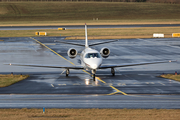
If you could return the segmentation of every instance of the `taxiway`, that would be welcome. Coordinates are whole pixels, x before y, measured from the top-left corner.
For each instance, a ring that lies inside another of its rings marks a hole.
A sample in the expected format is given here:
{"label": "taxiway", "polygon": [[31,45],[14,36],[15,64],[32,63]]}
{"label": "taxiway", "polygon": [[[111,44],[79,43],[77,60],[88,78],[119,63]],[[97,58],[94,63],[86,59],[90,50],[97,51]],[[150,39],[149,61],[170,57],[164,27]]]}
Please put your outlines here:
{"label": "taxiway", "polygon": [[[111,76],[110,69],[97,71],[97,79],[95,83],[89,74],[89,71],[74,70],[70,70],[70,76],[65,78],[64,69],[40,68],[24,67],[3,65],[3,63],[53,64],[62,64],[71,65],[70,61],[75,64],[79,64],[78,59],[80,58],[72,59],[68,58],[67,51],[70,47],[75,47],[79,51],[83,48],[54,42],[54,40],[63,40],[65,37],[38,37],[30,38],[26,37],[18,38],[4,38],[6,37],[0,39],[0,50],[0,74],[5,74],[13,72],[15,74],[30,74],[29,78],[13,85],[4,88],[0,88],[0,108],[39,108],[43,107],[54,108],[180,108],[180,82],[175,81],[158,77],[160,75],[164,73],[174,73],[175,71],[180,72],[180,66],[179,62],[150,65],[119,68],[116,69],[116,76]],[[161,39],[121,39],[116,42],[93,47],[98,50],[105,46],[111,49],[111,53],[109,57],[102,62],[105,64],[144,62],[167,60],[173,59],[174,60],[180,61],[180,42],[179,38],[165,38]],[[98,42],[104,40],[92,40],[88,42]],[[84,40],[77,40],[75,42],[84,43]],[[74,40],[69,40],[69,42],[74,42]],[[42,45],[36,42],[38,41],[44,45]],[[57,54],[61,55],[62,57],[58,56]]]}

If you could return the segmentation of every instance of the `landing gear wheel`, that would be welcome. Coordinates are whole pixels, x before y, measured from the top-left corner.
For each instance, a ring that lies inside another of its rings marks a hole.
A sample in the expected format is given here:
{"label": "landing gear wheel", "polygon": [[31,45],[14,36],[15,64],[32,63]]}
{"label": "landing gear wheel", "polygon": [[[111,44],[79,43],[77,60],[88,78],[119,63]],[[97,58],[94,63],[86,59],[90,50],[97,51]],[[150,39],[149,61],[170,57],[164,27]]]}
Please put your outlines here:
{"label": "landing gear wheel", "polygon": [[69,69],[67,69],[66,72],[66,77],[68,77],[69,73]]}
{"label": "landing gear wheel", "polygon": [[111,72],[113,76],[115,76],[115,72],[114,68],[111,68]]}

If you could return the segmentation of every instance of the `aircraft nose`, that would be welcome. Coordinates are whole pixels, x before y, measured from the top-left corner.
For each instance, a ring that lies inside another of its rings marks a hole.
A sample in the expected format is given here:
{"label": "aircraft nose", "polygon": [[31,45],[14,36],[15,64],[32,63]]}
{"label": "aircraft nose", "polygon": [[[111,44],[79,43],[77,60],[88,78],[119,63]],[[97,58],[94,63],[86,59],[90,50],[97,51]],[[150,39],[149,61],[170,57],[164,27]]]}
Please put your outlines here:
{"label": "aircraft nose", "polygon": [[94,64],[90,67],[92,67],[92,69],[97,69],[98,65],[96,64]]}

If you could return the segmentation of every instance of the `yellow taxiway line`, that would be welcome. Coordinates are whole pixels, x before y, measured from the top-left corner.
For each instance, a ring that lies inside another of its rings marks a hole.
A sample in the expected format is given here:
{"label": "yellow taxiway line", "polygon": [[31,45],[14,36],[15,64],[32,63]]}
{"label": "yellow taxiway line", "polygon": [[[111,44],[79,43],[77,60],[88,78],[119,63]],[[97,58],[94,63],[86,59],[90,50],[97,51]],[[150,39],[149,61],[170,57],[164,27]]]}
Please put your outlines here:
{"label": "yellow taxiway line", "polygon": [[[45,47],[60,57],[67,61],[73,65],[75,65],[75,64],[65,58],[50,48],[46,46],[46,45],[35,39],[31,37],[29,37],[41,45]],[[116,90],[116,92],[108,94],[106,95],[114,95],[112,94],[120,93],[124,95],[128,95],[127,94],[119,90],[111,85],[109,85],[112,89]],[[103,83],[105,84],[107,83],[98,77],[95,78],[97,79]],[[91,75],[90,73],[84,70],[81,70],[84,72]]]}
{"label": "yellow taxiway line", "polygon": [[48,47],[44,44],[37,40],[31,37],[29,37],[38,43],[42,45],[54,53],[59,56],[73,65],[75,65],[75,64],[65,58],[53,50]]}
{"label": "yellow taxiway line", "polygon": [[[112,85],[108,85],[115,90],[116,90],[116,92],[108,94],[106,95],[112,95],[118,93],[120,93],[124,95],[128,95],[127,94],[119,90],[113,86]],[[98,77],[95,78],[102,82],[106,84],[107,83]]]}

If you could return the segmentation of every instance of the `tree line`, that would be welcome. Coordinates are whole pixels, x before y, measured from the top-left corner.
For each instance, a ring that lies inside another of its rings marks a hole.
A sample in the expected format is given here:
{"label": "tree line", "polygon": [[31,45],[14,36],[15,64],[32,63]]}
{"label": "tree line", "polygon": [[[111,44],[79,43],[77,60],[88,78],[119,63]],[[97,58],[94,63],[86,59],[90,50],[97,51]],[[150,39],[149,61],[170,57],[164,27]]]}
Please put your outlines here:
{"label": "tree line", "polygon": [[180,4],[180,0],[146,0],[147,2],[160,3],[167,3],[176,4]]}

